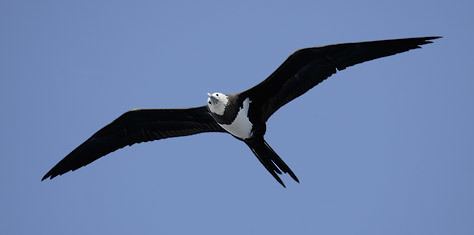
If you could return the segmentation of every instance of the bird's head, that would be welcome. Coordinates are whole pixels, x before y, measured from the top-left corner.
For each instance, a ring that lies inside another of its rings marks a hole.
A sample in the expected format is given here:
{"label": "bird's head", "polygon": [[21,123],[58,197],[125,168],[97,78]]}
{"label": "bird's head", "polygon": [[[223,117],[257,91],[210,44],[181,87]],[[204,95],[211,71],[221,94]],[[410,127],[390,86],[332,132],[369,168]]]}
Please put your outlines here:
{"label": "bird's head", "polygon": [[208,96],[207,103],[208,106],[210,111],[215,114],[222,115],[224,114],[225,108],[228,102],[228,96],[222,93],[216,92],[214,93],[207,93]]}

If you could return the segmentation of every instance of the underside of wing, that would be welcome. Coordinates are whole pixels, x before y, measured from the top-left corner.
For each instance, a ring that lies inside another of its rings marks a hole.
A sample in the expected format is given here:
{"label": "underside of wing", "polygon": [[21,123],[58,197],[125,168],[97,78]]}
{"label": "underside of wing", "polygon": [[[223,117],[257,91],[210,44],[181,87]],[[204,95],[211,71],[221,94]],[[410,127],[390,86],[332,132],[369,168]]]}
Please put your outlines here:
{"label": "underside of wing", "polygon": [[264,116],[266,120],[281,107],[287,103],[303,94],[338,71],[353,65],[379,58],[392,55],[413,49],[418,48],[422,45],[430,43],[440,37],[422,37],[418,38],[411,38],[387,40],[365,42],[338,44],[321,47],[307,48],[299,50],[294,53],[275,71],[265,80],[256,86],[246,91],[250,96],[254,97],[254,101],[259,102],[263,107]]}
{"label": "underside of wing", "polygon": [[214,120],[209,114],[206,105],[200,107],[185,109],[146,109],[130,111],[125,113],[115,120],[97,132],[70,153],[45,174],[42,180],[49,178],[53,178],[66,172],[75,170],[90,163],[107,154],[124,147],[143,142],[157,140],[166,138],[191,135],[204,132],[222,132],[224,131]]}

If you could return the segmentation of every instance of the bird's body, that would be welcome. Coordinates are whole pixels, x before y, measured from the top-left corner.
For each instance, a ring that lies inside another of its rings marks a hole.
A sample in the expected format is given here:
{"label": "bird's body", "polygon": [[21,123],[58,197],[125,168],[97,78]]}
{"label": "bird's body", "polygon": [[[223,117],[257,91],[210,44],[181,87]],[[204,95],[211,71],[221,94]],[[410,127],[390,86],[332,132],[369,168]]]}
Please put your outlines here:
{"label": "bird's body", "polygon": [[[237,109],[237,113],[232,112],[234,114],[228,118],[230,119],[223,121],[225,122],[220,123],[218,118],[215,119],[221,127],[234,136],[240,139],[250,139],[252,136],[253,123],[250,121],[249,114],[250,103],[252,103],[248,97],[243,100],[241,104],[237,104],[232,108]],[[230,123],[231,124],[225,124]]]}
{"label": "bird's body", "polygon": [[53,178],[86,165],[107,154],[125,146],[143,142],[206,132],[227,132],[247,145],[267,170],[281,185],[285,186],[278,174],[288,173],[295,181],[300,182],[296,176],[288,166],[268,144],[264,138],[266,130],[266,123],[270,116],[280,108],[309,90],[338,71],[353,65],[378,58],[392,55],[414,49],[426,44],[440,37],[422,37],[365,42],[341,44],[301,49],[292,54],[282,65],[265,80],[257,85],[245,91],[235,94],[213,93],[208,95],[208,102],[206,106],[184,109],[154,109],[129,111],[97,132],[82,144],[75,149],[49,171],[42,179]]}

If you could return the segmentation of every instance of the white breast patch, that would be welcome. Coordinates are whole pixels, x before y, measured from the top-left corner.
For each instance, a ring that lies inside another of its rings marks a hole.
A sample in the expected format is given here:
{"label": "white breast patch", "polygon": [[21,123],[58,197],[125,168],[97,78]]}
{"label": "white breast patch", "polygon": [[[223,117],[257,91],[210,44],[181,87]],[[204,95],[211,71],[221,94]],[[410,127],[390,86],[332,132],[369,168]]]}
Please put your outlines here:
{"label": "white breast patch", "polygon": [[243,106],[239,111],[236,118],[235,119],[232,123],[228,125],[224,124],[219,124],[220,126],[233,135],[242,139],[247,139],[251,137],[251,131],[253,126],[249,119],[248,120],[248,115],[249,103],[251,102],[248,98],[243,101]]}

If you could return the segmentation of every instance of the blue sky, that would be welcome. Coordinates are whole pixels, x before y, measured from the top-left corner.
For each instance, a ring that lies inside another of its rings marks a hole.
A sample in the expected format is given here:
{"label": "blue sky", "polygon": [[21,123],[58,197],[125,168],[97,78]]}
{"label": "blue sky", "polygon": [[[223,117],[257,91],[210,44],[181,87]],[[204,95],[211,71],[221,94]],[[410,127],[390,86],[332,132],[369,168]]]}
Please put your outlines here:
{"label": "blue sky", "polygon": [[[229,3],[222,1],[3,1],[0,6],[0,102],[2,107],[0,140],[0,234],[379,234],[474,234],[474,102],[472,1],[265,1],[241,1]],[[284,178],[288,186],[285,190],[268,174],[245,145],[224,134],[204,134],[138,145],[115,152],[86,167],[50,181],[40,182],[42,175],[74,148],[100,128],[128,110],[134,108],[178,108],[205,104],[207,91],[238,92],[262,81],[293,51],[299,48],[345,42],[433,35],[445,36],[422,49],[358,65],[341,72],[277,112],[268,123],[267,140],[300,178],[301,184],[293,183],[289,177]]]}

